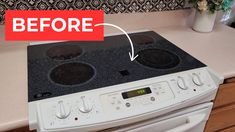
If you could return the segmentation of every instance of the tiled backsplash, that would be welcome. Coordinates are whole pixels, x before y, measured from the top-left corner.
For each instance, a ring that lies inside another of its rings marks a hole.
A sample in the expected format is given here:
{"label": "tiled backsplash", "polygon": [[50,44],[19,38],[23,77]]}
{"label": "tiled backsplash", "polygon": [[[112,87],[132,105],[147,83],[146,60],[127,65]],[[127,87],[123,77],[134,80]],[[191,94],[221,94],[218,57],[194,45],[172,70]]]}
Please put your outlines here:
{"label": "tiled backsplash", "polygon": [[106,14],[123,13],[145,12],[163,11],[170,10],[183,9],[185,6],[185,0],[0,0],[0,23],[3,24],[4,22],[4,18],[5,10],[9,9],[26,10],[66,10],[93,9],[91,10],[98,9],[102,9],[104,10]]}

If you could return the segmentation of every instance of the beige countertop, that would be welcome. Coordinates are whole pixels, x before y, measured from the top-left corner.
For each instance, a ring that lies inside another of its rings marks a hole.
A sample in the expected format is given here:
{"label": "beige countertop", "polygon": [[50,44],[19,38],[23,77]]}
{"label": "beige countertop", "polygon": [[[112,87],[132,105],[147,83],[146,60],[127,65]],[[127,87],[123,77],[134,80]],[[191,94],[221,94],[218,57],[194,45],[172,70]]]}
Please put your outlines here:
{"label": "beige countertop", "polygon": [[[26,49],[28,42],[6,42],[2,41],[4,38],[3,30],[4,26],[0,26],[0,91],[0,105],[1,107],[0,112],[0,131],[3,131],[19,127],[28,125],[27,106],[27,64],[27,49]],[[214,31],[210,33],[199,33],[195,32],[187,26],[183,25],[179,26],[173,25],[171,26],[167,25],[167,27],[157,28],[148,28],[157,32],[166,38],[170,41],[206,64],[221,75],[227,78],[235,76],[235,29],[230,28],[224,25],[216,25]],[[187,13],[181,16],[184,17]],[[106,32],[112,32],[111,30]]]}

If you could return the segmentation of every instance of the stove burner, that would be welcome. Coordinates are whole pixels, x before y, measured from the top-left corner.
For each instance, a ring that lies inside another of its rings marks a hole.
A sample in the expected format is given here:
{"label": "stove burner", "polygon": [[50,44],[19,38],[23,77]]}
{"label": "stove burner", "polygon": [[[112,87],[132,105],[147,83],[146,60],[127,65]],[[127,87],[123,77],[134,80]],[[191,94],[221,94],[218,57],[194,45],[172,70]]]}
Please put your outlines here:
{"label": "stove burner", "polygon": [[94,69],[90,66],[86,64],[82,63],[67,63],[58,66],[53,69],[50,74],[50,78],[56,83],[64,85],[74,85],[83,83],[87,81],[93,77],[94,73]]}
{"label": "stove burner", "polygon": [[78,46],[74,45],[60,45],[52,47],[47,51],[46,55],[53,59],[60,60],[64,60],[71,59],[78,56],[82,53],[82,49]]}
{"label": "stove burner", "polygon": [[141,64],[146,66],[158,69],[166,69],[175,67],[179,62],[180,61],[178,57],[174,54],[168,51],[160,49],[144,49],[146,50],[142,50],[137,53],[139,55],[136,60]]}
{"label": "stove burner", "polygon": [[135,35],[131,36],[131,38],[134,44],[143,45],[151,44],[154,43],[154,39],[152,37],[145,35]]}

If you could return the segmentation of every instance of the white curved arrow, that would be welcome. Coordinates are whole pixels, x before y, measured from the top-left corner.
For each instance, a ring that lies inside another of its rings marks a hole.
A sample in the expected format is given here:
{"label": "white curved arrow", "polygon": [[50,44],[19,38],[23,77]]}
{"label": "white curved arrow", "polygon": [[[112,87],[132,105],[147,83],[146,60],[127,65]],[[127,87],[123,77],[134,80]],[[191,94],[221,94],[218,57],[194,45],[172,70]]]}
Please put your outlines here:
{"label": "white curved arrow", "polygon": [[116,25],[108,23],[101,23],[93,25],[96,27],[99,26],[111,26],[116,28],[123,32],[125,34],[129,41],[131,46],[131,54],[129,51],[130,60],[133,61],[138,57],[138,55],[134,55],[134,47],[132,41],[126,31],[125,31],[120,27]]}

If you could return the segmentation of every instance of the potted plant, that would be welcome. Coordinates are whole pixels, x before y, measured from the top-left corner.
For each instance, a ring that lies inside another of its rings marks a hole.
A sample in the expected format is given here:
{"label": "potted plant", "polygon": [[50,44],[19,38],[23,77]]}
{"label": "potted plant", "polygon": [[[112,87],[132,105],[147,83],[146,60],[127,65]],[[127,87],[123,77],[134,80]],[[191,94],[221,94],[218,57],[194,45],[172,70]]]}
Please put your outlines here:
{"label": "potted plant", "polygon": [[233,2],[232,1],[234,0],[189,0],[189,3],[192,3],[194,6],[196,10],[196,12],[193,26],[193,30],[200,32],[211,32],[213,28],[214,25],[217,12],[218,11],[223,10],[221,11],[226,11],[230,9]]}

